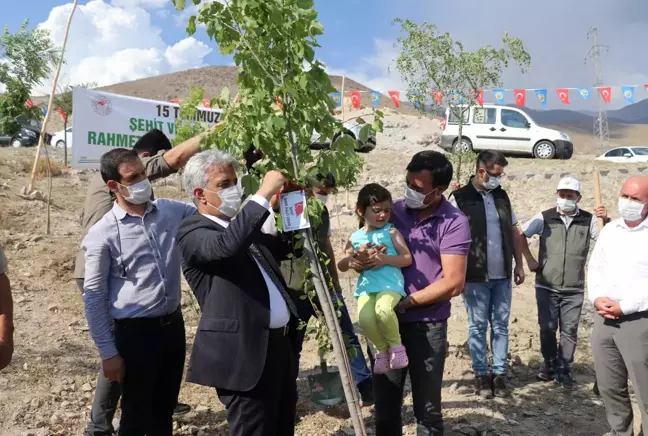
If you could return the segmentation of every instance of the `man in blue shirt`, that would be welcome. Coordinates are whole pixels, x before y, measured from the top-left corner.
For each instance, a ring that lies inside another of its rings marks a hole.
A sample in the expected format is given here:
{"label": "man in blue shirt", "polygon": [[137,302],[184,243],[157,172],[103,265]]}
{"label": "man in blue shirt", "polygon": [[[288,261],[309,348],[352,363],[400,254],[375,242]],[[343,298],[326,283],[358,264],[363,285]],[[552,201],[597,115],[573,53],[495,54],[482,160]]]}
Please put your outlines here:
{"label": "man in blue shirt", "polygon": [[180,308],[181,257],[176,247],[176,233],[183,218],[196,213],[195,206],[186,203],[165,199],[151,201],[151,186],[144,166],[134,150],[114,149],[101,157],[101,175],[109,189],[115,194],[116,200],[111,210],[90,229],[82,244],[85,255],[84,301],[90,331],[99,351],[104,374],[108,379],[122,384],[120,435],[172,435],[172,416],[182,378],[186,346],[184,324]]}

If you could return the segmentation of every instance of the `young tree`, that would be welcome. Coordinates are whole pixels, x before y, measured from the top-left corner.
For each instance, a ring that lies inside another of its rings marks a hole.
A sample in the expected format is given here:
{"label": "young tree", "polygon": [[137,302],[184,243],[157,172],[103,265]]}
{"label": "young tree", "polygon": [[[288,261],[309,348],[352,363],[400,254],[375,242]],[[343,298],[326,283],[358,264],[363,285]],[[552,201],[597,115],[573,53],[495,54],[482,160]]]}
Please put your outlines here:
{"label": "young tree", "polygon": [[[449,33],[441,33],[436,25],[425,22],[418,24],[410,20],[396,19],[393,23],[400,25],[400,29],[405,35],[398,38],[396,44],[401,52],[396,61],[396,67],[409,89],[414,103],[422,107],[431,100],[431,92],[439,92],[450,109],[450,116],[457,120],[459,131],[458,137],[453,148],[456,153],[472,151],[472,144],[462,137],[463,127],[472,106],[478,105],[478,97],[480,91],[501,86],[501,77],[504,69],[508,67],[510,61],[514,61],[524,73],[528,71],[531,59],[520,39],[510,37],[506,32],[502,38],[503,47],[499,49],[487,45],[473,52],[465,50],[463,43],[453,39]],[[432,99],[434,105],[437,99]]]}
{"label": "young tree", "polygon": [[10,34],[6,26],[0,37],[0,84],[4,84],[5,92],[0,97],[0,132],[7,134],[18,133],[20,126],[14,121],[17,116],[37,117],[40,110],[35,107],[29,108],[26,103],[30,96],[33,88],[41,83],[50,73],[53,65],[59,58],[59,52],[54,46],[46,30],[38,28],[28,29],[29,21],[25,20],[16,34]]}
{"label": "young tree", "polygon": [[54,102],[56,109],[62,117],[64,122],[64,140],[65,144],[64,151],[64,163],[67,167],[67,155],[68,141],[67,136],[68,124],[70,117],[73,113],[73,92],[75,88],[82,88],[91,89],[97,86],[96,83],[89,82],[76,85],[67,85],[59,88],[54,98]]}
{"label": "young tree", "polygon": [[[221,2],[206,2],[201,6],[198,16],[190,17],[187,30],[190,35],[195,32],[197,23],[204,23],[208,36],[217,41],[221,54],[233,56],[235,64],[239,67],[237,97],[230,103],[227,91],[221,97],[219,107],[225,108],[225,124],[212,135],[211,141],[221,148],[226,148],[240,156],[253,144],[264,153],[265,159],[254,166],[261,174],[273,168],[292,175],[293,182],[303,186],[317,174],[333,174],[341,187],[353,186],[363,163],[355,151],[355,141],[345,134],[341,123],[333,117],[334,104],[329,95],[334,89],[324,69],[324,65],[315,59],[316,37],[323,33],[323,25],[317,21],[318,12],[313,9],[313,0],[225,0]],[[326,288],[323,272],[315,250],[310,229],[301,233],[301,240],[308,255],[310,273],[328,326],[356,434],[365,434],[355,390],[351,387],[348,362],[334,308]],[[325,138],[333,138],[339,133],[331,148],[314,155],[308,147],[315,132]],[[308,212],[312,224],[320,218],[323,205],[317,199],[308,199]],[[375,111],[373,124],[363,126],[360,140],[365,140],[371,129],[378,130],[382,129],[382,112]],[[243,179],[244,186],[249,189],[259,183],[252,173]],[[174,0],[178,9],[184,9],[186,0]],[[202,0],[192,0],[194,4],[200,4]]]}

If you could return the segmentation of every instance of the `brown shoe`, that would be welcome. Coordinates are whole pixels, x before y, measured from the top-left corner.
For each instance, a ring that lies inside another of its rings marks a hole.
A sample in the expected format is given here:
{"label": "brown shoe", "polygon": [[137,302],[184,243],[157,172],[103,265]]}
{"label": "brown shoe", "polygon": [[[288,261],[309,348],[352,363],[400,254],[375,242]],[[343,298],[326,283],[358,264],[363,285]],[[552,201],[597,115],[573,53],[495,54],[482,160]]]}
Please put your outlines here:
{"label": "brown shoe", "polygon": [[479,396],[485,399],[493,399],[493,394],[492,381],[490,376],[477,376],[475,379],[475,395]]}
{"label": "brown shoe", "polygon": [[503,398],[509,396],[509,392],[506,386],[505,379],[506,379],[506,375],[495,375],[493,378],[493,394],[497,397]]}

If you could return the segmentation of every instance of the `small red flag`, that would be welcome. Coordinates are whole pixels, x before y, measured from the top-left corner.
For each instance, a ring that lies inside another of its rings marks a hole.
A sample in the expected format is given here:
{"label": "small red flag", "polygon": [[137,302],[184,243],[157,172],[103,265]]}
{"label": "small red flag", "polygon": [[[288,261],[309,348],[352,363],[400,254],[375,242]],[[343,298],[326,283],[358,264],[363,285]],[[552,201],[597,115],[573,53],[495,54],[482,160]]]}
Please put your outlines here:
{"label": "small red flag", "polygon": [[524,89],[517,89],[515,90],[514,90],[516,102],[516,105],[521,107],[525,106],[526,98],[526,90]]}
{"label": "small red flag", "polygon": [[565,88],[559,88],[556,90],[560,99],[563,104],[570,104],[569,95],[569,89]]}
{"label": "small red flag", "polygon": [[297,216],[301,216],[304,210],[304,203],[300,201],[301,202],[296,203],[295,206],[295,213]]}
{"label": "small red flag", "polygon": [[432,91],[431,93],[433,97],[435,102],[437,105],[441,105],[443,102],[443,93],[440,91]]}
{"label": "small red flag", "polygon": [[26,104],[28,108],[32,108],[34,104],[32,100],[30,99],[29,98],[26,102]]}
{"label": "small red flag", "polygon": [[350,91],[349,94],[351,101],[352,107],[356,108],[360,108],[361,99],[360,96],[360,92],[356,91]]}
{"label": "small red flag", "polygon": [[643,85],[645,86],[645,89],[648,93],[648,84]]}
{"label": "small red flag", "polygon": [[202,103],[203,107],[209,108],[211,107],[211,103],[210,99],[204,98],[206,99],[202,99]]}
{"label": "small red flag", "polygon": [[400,92],[398,91],[388,91],[388,95],[389,95],[392,101],[396,108],[399,108],[400,106]]}
{"label": "small red flag", "polygon": [[57,107],[57,110],[60,115],[64,121],[67,121],[67,115],[64,110],[60,107]]}
{"label": "small red flag", "polygon": [[277,107],[277,108],[281,110],[283,107],[281,98],[278,96],[276,96],[275,99]]}
{"label": "small red flag", "polygon": [[612,92],[611,91],[611,87],[603,87],[598,89],[601,96],[605,103],[611,103]]}
{"label": "small red flag", "polygon": [[175,100],[170,100],[170,103],[175,104],[180,104],[180,100],[178,99],[173,99]]}
{"label": "small red flag", "polygon": [[483,106],[484,102],[484,90],[478,91],[475,90],[474,92],[476,101],[479,105]]}

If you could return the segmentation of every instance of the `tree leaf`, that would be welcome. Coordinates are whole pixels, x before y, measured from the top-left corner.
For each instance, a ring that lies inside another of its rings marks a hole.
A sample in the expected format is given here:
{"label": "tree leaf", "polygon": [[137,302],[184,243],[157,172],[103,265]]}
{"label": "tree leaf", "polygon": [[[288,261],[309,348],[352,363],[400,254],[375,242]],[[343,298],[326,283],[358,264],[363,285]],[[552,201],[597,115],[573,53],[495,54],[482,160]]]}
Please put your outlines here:
{"label": "tree leaf", "polygon": [[196,31],[196,16],[191,16],[189,19],[188,26],[187,24],[186,31],[189,36],[190,36],[194,35]]}
{"label": "tree leaf", "polygon": [[186,5],[186,0],[173,0],[174,5],[177,11],[182,11],[185,9]]}
{"label": "tree leaf", "polygon": [[371,125],[367,124],[364,124],[360,130],[358,139],[363,143],[367,141],[369,136],[371,132]]}

